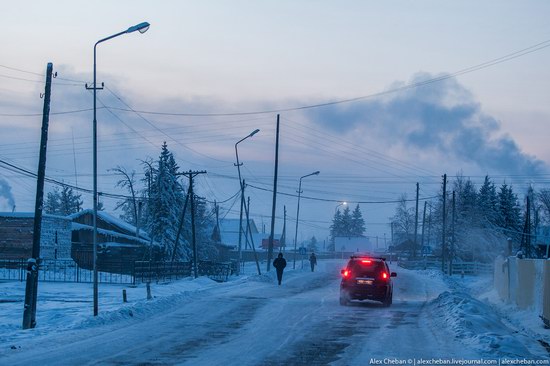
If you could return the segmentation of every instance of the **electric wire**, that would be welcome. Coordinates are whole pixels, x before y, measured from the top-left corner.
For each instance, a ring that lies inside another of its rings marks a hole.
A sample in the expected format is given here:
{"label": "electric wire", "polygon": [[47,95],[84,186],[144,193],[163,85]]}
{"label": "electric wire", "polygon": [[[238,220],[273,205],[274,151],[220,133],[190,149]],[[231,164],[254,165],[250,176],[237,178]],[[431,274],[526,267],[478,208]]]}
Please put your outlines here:
{"label": "electric wire", "polygon": [[546,40],[536,44],[491,60],[450,73],[445,74],[425,80],[408,84],[372,94],[337,100],[324,102],[315,104],[266,110],[225,113],[184,113],[156,111],[138,110],[132,108],[127,105],[127,108],[108,107],[117,110],[143,114],[173,116],[204,117],[234,116],[271,114],[294,111],[299,111],[336,105],[341,104],[350,103],[358,101],[387,95],[428,85],[453,78],[458,76],[477,71],[533,53],[550,47],[550,40]]}

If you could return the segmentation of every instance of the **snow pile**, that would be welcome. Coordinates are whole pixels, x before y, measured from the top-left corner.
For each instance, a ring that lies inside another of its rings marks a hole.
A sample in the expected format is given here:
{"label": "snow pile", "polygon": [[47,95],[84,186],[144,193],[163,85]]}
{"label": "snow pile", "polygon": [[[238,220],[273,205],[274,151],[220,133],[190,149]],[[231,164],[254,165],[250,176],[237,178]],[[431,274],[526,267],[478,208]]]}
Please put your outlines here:
{"label": "snow pile", "polygon": [[[200,277],[196,279],[188,278],[171,283],[151,283],[153,299],[146,300],[146,289],[144,283],[138,286],[116,285],[99,285],[99,314],[96,318],[92,316],[92,285],[84,283],[61,283],[43,282],[39,284],[37,308],[37,327],[23,332],[21,327],[25,289],[25,282],[0,282],[0,340],[0,344],[6,344],[30,337],[34,337],[49,333],[53,330],[57,331],[87,328],[126,320],[134,317],[144,319],[148,318],[156,314],[168,311],[178,304],[189,301],[200,292],[221,285],[206,277]],[[124,289],[127,293],[128,303],[122,303],[122,293]]]}
{"label": "snow pile", "polygon": [[[96,317],[88,317],[74,328],[86,328],[99,325],[112,323],[118,321],[135,317],[139,319],[146,319],[156,314],[159,314],[170,310],[177,304],[185,301],[189,301],[198,291],[208,289],[218,284],[207,277],[200,277],[195,280],[189,279],[181,280],[183,283],[179,283],[180,290],[171,294],[155,295],[152,300],[141,299],[132,304],[127,304],[109,311],[102,312]],[[163,286],[161,284],[156,286],[155,291]],[[181,286],[186,282],[186,287]],[[174,289],[174,286],[172,286],[165,285]]]}
{"label": "snow pile", "polygon": [[466,344],[484,354],[493,355],[515,357],[521,357],[530,353],[518,340],[519,335],[511,336],[510,331],[502,322],[499,316],[492,310],[491,306],[480,301],[474,298],[467,293],[462,291],[445,291],[429,304],[437,322],[440,322],[442,327],[448,327],[454,331],[455,337],[460,339]]}
{"label": "snow pile", "polygon": [[[513,328],[520,333],[525,334],[531,338],[544,346],[550,344],[550,332],[545,327],[543,322],[539,317],[541,312],[537,306],[527,309],[519,309],[515,304],[504,302],[499,296],[497,291],[493,286],[493,280],[491,276],[471,278],[459,279],[454,279],[458,286],[463,286],[470,293],[481,301],[491,306],[492,310],[505,321],[508,326]],[[535,294],[536,301],[542,303],[542,291],[536,291]],[[536,281],[543,281],[539,277]]]}

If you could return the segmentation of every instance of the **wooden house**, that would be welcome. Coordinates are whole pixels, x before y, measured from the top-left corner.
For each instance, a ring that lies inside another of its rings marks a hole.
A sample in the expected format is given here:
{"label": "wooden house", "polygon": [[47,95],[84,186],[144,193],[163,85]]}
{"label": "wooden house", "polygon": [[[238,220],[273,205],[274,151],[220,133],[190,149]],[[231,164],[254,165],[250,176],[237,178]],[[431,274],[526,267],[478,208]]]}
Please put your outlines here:
{"label": "wooden house", "polygon": [[[27,259],[31,257],[32,252],[34,225],[34,213],[24,212],[0,212],[0,259]],[[40,245],[40,257],[44,259],[71,259],[71,220],[67,217],[45,214],[42,217]]]}

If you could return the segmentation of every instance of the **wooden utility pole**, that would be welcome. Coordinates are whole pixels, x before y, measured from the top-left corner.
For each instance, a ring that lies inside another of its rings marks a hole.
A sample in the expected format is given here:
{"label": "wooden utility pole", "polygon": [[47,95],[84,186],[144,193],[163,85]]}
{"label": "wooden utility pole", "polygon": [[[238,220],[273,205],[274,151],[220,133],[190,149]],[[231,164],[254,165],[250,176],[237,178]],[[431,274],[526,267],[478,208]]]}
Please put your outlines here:
{"label": "wooden utility pole", "polygon": [[193,171],[189,170],[188,172],[180,173],[182,175],[189,176],[189,186],[188,193],[190,201],[192,234],[193,263],[194,277],[197,278],[198,276],[198,268],[197,263],[198,259],[197,254],[196,240],[195,219],[194,201],[193,182],[194,177],[200,174],[206,174],[206,171]]}
{"label": "wooden utility pole", "polygon": [[430,246],[431,232],[431,223],[432,211],[432,207],[430,203],[430,207],[428,217],[428,228],[427,237],[427,241],[426,245],[429,246]]}
{"label": "wooden utility pole", "polygon": [[268,253],[267,264],[267,272],[269,272],[273,255],[273,245],[275,225],[276,202],[277,192],[278,166],[279,141],[280,121],[280,116],[278,113],[277,116],[276,132],[275,161],[274,176],[273,199],[272,208],[271,225],[271,229],[269,239]]}
{"label": "wooden utility pole", "polygon": [[452,234],[451,249],[449,255],[449,275],[452,275],[453,269],[452,264],[453,266],[453,260],[455,248],[455,229],[456,207],[455,196],[455,192],[453,189],[452,196]]}
{"label": "wooden utility pole", "polygon": [[416,258],[418,229],[418,215],[419,195],[419,184],[417,181],[416,186],[416,200],[415,219],[415,226],[414,235],[413,254],[413,258]]}
{"label": "wooden utility pole", "polygon": [[530,198],[528,194],[526,197],[526,207],[525,220],[524,227],[521,240],[521,244],[520,248],[523,254],[524,258],[532,258],[531,247],[531,220],[530,215],[531,217],[530,210],[531,212],[530,203]]}
{"label": "wooden utility pole", "polygon": [[[255,248],[253,237],[250,225],[247,225],[247,237],[249,234],[251,246],[252,248],[255,261],[258,273],[258,275],[261,275],[261,272],[259,262]],[[248,204],[244,207],[246,207],[246,217],[248,223],[250,220],[249,211],[250,213],[250,197],[248,197]],[[243,179],[243,183],[244,185],[244,181]]]}
{"label": "wooden utility pole", "polygon": [[[286,220],[287,216],[286,205],[284,205],[284,216],[283,227],[283,231],[280,245],[284,247],[282,247],[283,252],[286,252]],[[280,249],[281,251],[281,248]]]}
{"label": "wooden utility pole", "polygon": [[38,285],[41,227],[42,219],[43,199],[46,163],[47,140],[48,134],[50,106],[51,91],[53,64],[49,62],[47,65],[42,124],[37,181],[33,234],[33,239],[32,256],[28,259],[24,308],[22,328],[25,329],[34,328],[36,325],[36,309]]}
{"label": "wooden utility pole", "polygon": [[172,255],[172,257],[171,261],[174,263],[177,252],[177,248],[179,244],[179,241],[180,237],[184,224],[185,215],[189,199],[189,189],[188,189],[181,216],[177,234]]}
{"label": "wooden utility pole", "polygon": [[444,173],[443,178],[442,209],[442,265],[442,272],[445,273],[446,249],[447,251],[446,242],[446,193],[447,175],[445,174]]}
{"label": "wooden utility pole", "polygon": [[422,225],[421,244],[421,250],[425,249],[424,248],[425,227],[426,221],[426,217],[427,201],[425,201],[424,204],[423,217],[422,221]]}

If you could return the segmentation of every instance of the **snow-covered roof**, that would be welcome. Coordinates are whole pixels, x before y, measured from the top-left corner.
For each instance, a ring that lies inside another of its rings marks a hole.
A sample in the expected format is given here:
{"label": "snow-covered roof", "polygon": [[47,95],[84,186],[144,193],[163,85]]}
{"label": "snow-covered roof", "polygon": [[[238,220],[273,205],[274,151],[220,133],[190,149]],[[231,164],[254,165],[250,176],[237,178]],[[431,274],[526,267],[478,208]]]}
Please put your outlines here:
{"label": "snow-covered roof", "polygon": [[[0,212],[0,217],[13,218],[34,218],[35,215],[34,212]],[[59,219],[70,220],[68,217],[50,214],[44,213],[42,215],[43,219],[44,217],[55,218]]]}
{"label": "snow-covered roof", "polygon": [[[115,217],[103,211],[98,211],[97,213],[99,218],[104,221],[120,228],[126,231],[136,233],[136,227],[128,223],[121,219]],[[87,214],[93,215],[93,209],[87,209],[68,216],[72,220],[73,220]],[[150,239],[147,233],[140,229],[139,234],[140,237],[146,240],[150,240]]]}
{"label": "snow-covered roof", "polygon": [[[123,234],[119,232],[103,229],[98,227],[97,229],[98,233],[105,235],[109,235],[114,237],[123,238],[130,240],[138,241],[141,243],[148,245],[150,244],[150,240],[147,240],[142,238],[138,238],[134,236]],[[72,231],[79,230],[88,230],[93,231],[93,226],[72,222]],[[154,242],[152,243],[155,245],[158,243]]]}
{"label": "snow-covered roof", "polygon": [[[223,244],[234,246],[238,246],[239,236],[238,231],[234,232],[221,232],[221,238]],[[261,245],[263,239],[268,240],[270,234],[266,233],[252,233],[254,244],[257,250]],[[246,243],[246,238],[243,232],[241,239],[241,247],[245,249]],[[280,234],[275,234],[274,237],[275,240],[280,240],[282,235]],[[238,224],[236,229],[238,230]]]}
{"label": "snow-covered roof", "polygon": [[100,246],[113,247],[123,247],[132,248],[139,247],[135,244],[127,243],[109,242],[104,242],[106,243],[100,243]]}
{"label": "snow-covered roof", "polygon": [[[240,219],[224,218],[226,219],[220,220],[220,231],[223,237],[224,233],[239,233],[239,227]],[[254,220],[250,218],[249,222],[251,229],[252,233],[254,234],[258,233],[257,227]],[[246,219],[243,219],[243,228],[246,229]]]}

